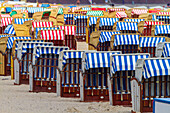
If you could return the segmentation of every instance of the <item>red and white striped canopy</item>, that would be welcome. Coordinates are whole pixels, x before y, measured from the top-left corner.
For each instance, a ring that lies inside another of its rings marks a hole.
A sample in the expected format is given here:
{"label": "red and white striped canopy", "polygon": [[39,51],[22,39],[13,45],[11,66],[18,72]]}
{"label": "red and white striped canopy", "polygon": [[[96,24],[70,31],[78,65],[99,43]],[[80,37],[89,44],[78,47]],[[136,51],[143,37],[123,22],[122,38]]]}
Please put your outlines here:
{"label": "red and white striped canopy", "polygon": [[72,13],[73,12],[77,10],[80,10],[81,7],[73,7],[69,9],[69,13],[72,9]]}
{"label": "red and white striped canopy", "polygon": [[164,24],[164,22],[156,21],[145,21],[145,25],[159,25]]}
{"label": "red and white striped canopy", "polygon": [[158,12],[159,15],[170,15],[170,12]]}
{"label": "red and white striped canopy", "polygon": [[138,15],[142,14],[147,13],[148,9],[132,9],[132,10],[131,14],[134,15],[134,14]]}
{"label": "red and white striped canopy", "polygon": [[65,30],[65,35],[74,35],[75,37],[76,33],[76,26],[56,26],[60,28],[58,29]]}
{"label": "red and white striped canopy", "polygon": [[128,15],[124,12],[116,12],[116,18],[126,18],[127,16]]}
{"label": "red and white striped canopy", "polygon": [[8,14],[0,14],[0,17],[10,17],[10,15]]}
{"label": "red and white striped canopy", "polygon": [[12,19],[14,18],[10,17],[4,17],[6,18],[1,18],[1,27],[4,26],[8,26],[6,25],[12,24]]}
{"label": "red and white striped canopy", "polygon": [[112,8],[108,9],[110,11],[108,12],[120,11],[125,11],[125,9],[123,8]]}
{"label": "red and white striped canopy", "polygon": [[64,40],[65,39],[64,30],[41,30],[41,33],[40,38],[46,40]]}
{"label": "red and white striped canopy", "polygon": [[33,21],[32,24],[32,31],[34,31],[34,28],[37,27],[52,27],[53,26],[53,22],[49,21]]}

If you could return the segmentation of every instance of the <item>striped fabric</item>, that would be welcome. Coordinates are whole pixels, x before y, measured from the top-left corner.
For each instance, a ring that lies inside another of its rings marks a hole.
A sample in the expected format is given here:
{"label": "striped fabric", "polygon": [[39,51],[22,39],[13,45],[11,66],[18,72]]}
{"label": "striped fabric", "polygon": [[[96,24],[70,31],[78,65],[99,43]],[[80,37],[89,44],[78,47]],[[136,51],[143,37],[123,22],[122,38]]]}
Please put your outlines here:
{"label": "striped fabric", "polygon": [[63,8],[59,8],[58,10],[58,14],[63,14]]}
{"label": "striped fabric", "polygon": [[149,54],[140,53],[138,54],[128,54],[112,55],[111,58],[112,58],[110,70],[111,70],[111,73],[115,74],[116,72],[121,71],[135,70],[136,63],[138,59],[147,58],[149,58]]}
{"label": "striped fabric", "polygon": [[76,33],[76,26],[58,26],[59,28],[60,29],[65,31],[65,35],[74,35],[75,37]]}
{"label": "striped fabric", "polygon": [[165,37],[150,37],[142,36],[141,38],[140,36],[139,46],[142,47],[156,47],[158,43],[167,41],[165,39]]}
{"label": "striped fabric", "polygon": [[40,39],[49,40],[65,40],[65,37],[64,30],[41,30],[40,33],[41,31],[40,38]]}
{"label": "striped fabric", "polygon": [[32,24],[32,31],[34,31],[34,28],[37,27],[52,27],[53,26],[53,22],[47,21],[33,21]]}
{"label": "striped fabric", "polygon": [[124,30],[131,30],[138,31],[138,23],[134,22],[117,22],[116,29],[117,31]]}
{"label": "striped fabric", "polygon": [[156,14],[152,14],[152,19],[153,21],[157,21],[156,16]]}
{"label": "striped fabric", "polygon": [[103,11],[87,11],[86,15],[91,16],[103,16]]}
{"label": "striped fabric", "polygon": [[41,56],[43,54],[58,54],[58,56],[60,52],[64,50],[69,50],[69,48],[68,47],[60,46],[36,46],[34,49],[34,53],[35,55],[33,57],[33,64],[35,64],[35,60]]}
{"label": "striped fabric", "polygon": [[147,79],[154,76],[155,76],[170,75],[170,59],[145,59],[144,62],[143,70],[144,68],[143,75],[146,80]]}
{"label": "striped fabric", "polygon": [[147,13],[148,9],[132,9],[132,10],[131,14],[134,15],[134,14],[138,15],[142,14]]}
{"label": "striped fabric", "polygon": [[145,21],[145,25],[159,25],[164,24],[164,22],[156,21]]}
{"label": "striped fabric", "polygon": [[138,23],[145,20],[146,19],[136,19],[130,18],[132,19],[124,19],[124,21],[129,22],[137,22]]}
{"label": "striped fabric", "polygon": [[65,65],[66,64],[66,60],[69,59],[78,58],[76,59],[81,58],[82,58],[84,51],[65,51],[63,52],[64,56],[63,54],[63,60],[62,64]]}
{"label": "striped fabric", "polygon": [[116,34],[120,34],[120,32],[115,32],[105,31],[107,32],[102,32],[100,33],[99,42],[103,43],[107,41],[110,41],[112,36],[112,35]]}
{"label": "striped fabric", "polygon": [[41,12],[45,10],[45,8],[35,7],[27,7],[28,12],[30,13]]}
{"label": "striped fabric", "polygon": [[91,8],[89,7],[83,7],[82,10],[91,10]]}
{"label": "striped fabric", "polygon": [[127,14],[124,12],[116,12],[116,18],[127,18]]}
{"label": "striped fabric", "polygon": [[[68,18],[72,18],[74,17],[74,14],[64,14],[64,21],[68,20]],[[72,19],[72,20],[73,20],[74,19]]]}
{"label": "striped fabric", "polygon": [[16,10],[26,10],[26,7],[14,7],[11,9]]}
{"label": "striped fabric", "polygon": [[19,39],[31,39],[31,37],[8,37],[7,46],[8,49],[10,49],[14,46],[13,45],[14,40]]}
{"label": "striped fabric", "polygon": [[75,16],[74,19],[76,21],[79,19],[88,19],[89,16]]}
{"label": "striped fabric", "polygon": [[73,12],[77,11],[75,10],[80,10],[81,7],[72,7],[71,10]]}
{"label": "striped fabric", "polygon": [[163,24],[165,25],[155,25],[155,35],[162,34],[170,34],[170,25],[168,24],[169,25]]}
{"label": "striped fabric", "polygon": [[165,15],[164,16],[162,15],[160,16],[156,16],[156,19],[161,20],[166,19],[170,19],[170,14],[169,16]]}
{"label": "striped fabric", "polygon": [[76,36],[85,36],[86,34],[86,29],[88,16],[75,16],[74,21],[75,19],[75,24],[77,28],[76,29]]}
{"label": "striped fabric", "polygon": [[115,35],[114,42],[114,46],[123,45],[139,45],[139,35],[133,34],[121,34],[119,35]]}
{"label": "striped fabric", "polygon": [[170,57],[170,43],[164,43],[162,54],[162,57]]}
{"label": "striped fabric", "polygon": [[0,14],[0,17],[10,17],[10,14]]}
{"label": "striped fabric", "polygon": [[13,18],[11,17],[4,17],[6,18],[1,18],[1,27],[4,26],[8,26],[6,25],[12,24],[12,22]]}
{"label": "striped fabric", "polygon": [[101,68],[110,67],[110,56],[113,54],[120,54],[120,52],[118,51],[111,51],[109,52],[86,52],[85,55],[85,69],[88,70],[91,68]]}
{"label": "striped fabric", "polygon": [[119,19],[117,18],[100,18],[99,24],[100,28],[102,26],[113,26],[115,22],[119,21]]}
{"label": "striped fabric", "polygon": [[170,15],[170,12],[158,12],[158,15]]}
{"label": "striped fabric", "polygon": [[13,25],[9,25],[5,28],[4,33],[7,34],[13,34],[14,36],[15,32],[14,27]]}
{"label": "striped fabric", "polygon": [[31,18],[15,18],[14,20],[14,24],[24,24],[25,21],[34,20]]}
{"label": "striped fabric", "polygon": [[53,43],[51,42],[43,42],[43,39],[41,42],[41,40],[38,42],[24,42],[22,45],[22,54],[27,53],[27,52],[28,49],[32,49],[36,46],[53,46]]}
{"label": "striped fabric", "polygon": [[35,34],[35,39],[39,38],[38,37],[38,32],[41,30],[56,30],[60,28],[57,27],[36,27],[35,30],[34,36]]}
{"label": "striped fabric", "polygon": [[90,26],[97,23],[97,19],[100,17],[89,17],[89,26]]}
{"label": "striped fabric", "polygon": [[125,9],[123,8],[109,8],[108,10],[109,12],[120,11],[125,11]]}
{"label": "striped fabric", "polygon": [[14,35],[6,34],[0,34],[0,38],[5,37],[12,36]]}

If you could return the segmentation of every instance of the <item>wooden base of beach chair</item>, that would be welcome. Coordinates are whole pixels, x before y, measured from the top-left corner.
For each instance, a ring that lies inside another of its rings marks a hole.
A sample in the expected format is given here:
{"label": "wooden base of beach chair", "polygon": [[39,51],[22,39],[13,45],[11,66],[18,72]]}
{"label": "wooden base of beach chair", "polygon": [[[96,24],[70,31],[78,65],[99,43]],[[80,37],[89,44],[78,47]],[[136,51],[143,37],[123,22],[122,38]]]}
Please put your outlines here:
{"label": "wooden base of beach chair", "polygon": [[35,81],[34,79],[33,86],[33,92],[43,92],[56,93],[56,81],[50,81],[52,82],[48,81],[41,81],[43,82],[39,81]]}
{"label": "wooden base of beach chair", "polygon": [[141,105],[142,105],[141,108],[141,112],[152,112],[153,110],[153,100],[142,100]]}
{"label": "wooden base of beach chair", "polygon": [[29,75],[22,75],[21,73],[20,78],[20,84],[29,84]]}
{"label": "wooden base of beach chair", "polygon": [[90,90],[86,90],[88,89],[84,90],[84,101],[87,102],[97,102],[101,101],[104,102],[109,101],[109,93],[107,89],[99,90],[100,89],[95,90],[97,89]]}
{"label": "wooden base of beach chair", "polygon": [[11,74],[11,66],[6,66],[6,76],[10,76]]}
{"label": "wooden base of beach chair", "polygon": [[66,97],[79,98],[80,96],[80,88],[78,87],[62,87],[61,90],[61,97]]}
{"label": "wooden base of beach chair", "polygon": [[122,94],[122,96],[121,98],[121,94],[113,94],[113,105],[119,105],[128,106],[132,106],[131,99],[131,94]]}

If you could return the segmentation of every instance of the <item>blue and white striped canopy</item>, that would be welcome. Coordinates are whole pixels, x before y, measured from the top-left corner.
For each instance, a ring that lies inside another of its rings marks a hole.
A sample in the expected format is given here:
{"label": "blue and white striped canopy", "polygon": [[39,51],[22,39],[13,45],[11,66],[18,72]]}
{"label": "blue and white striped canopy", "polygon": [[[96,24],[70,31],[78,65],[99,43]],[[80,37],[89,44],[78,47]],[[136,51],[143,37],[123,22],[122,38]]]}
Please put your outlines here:
{"label": "blue and white striped canopy", "polygon": [[115,35],[114,42],[114,46],[123,45],[139,45],[139,35],[137,34],[118,34],[120,35]]}
{"label": "blue and white striped canopy", "polygon": [[77,19],[84,19],[82,20],[88,19],[89,16],[75,16],[74,18],[75,22]]}
{"label": "blue and white striped canopy", "polygon": [[135,70],[135,66],[138,59],[149,58],[149,54],[139,53],[137,54],[128,54],[112,55],[111,58],[112,58],[111,65],[110,70],[111,68],[111,73],[115,74],[117,71],[124,71],[131,70]]}
{"label": "blue and white striped canopy", "polygon": [[64,14],[64,21],[68,20],[66,19],[69,18],[73,18],[74,16],[74,14]]}
{"label": "blue and white striped canopy", "polygon": [[31,37],[8,37],[7,45],[7,49],[11,49],[13,45],[14,40],[19,39],[31,39]]}
{"label": "blue and white striped canopy", "polygon": [[25,21],[34,20],[31,18],[14,18],[14,24],[24,24]]}
{"label": "blue and white striped canopy", "polygon": [[90,26],[97,23],[97,19],[100,17],[89,17],[89,26]]}
{"label": "blue and white striped canopy", "polygon": [[157,16],[155,17],[159,20],[166,19],[170,19],[170,16],[168,15],[160,15],[162,16]]}
{"label": "blue and white striped canopy", "polygon": [[139,19],[133,18],[135,19],[131,18],[129,19],[124,19],[124,21],[129,22],[137,22],[138,23],[145,20],[146,19]]}
{"label": "blue and white striped canopy", "polygon": [[23,43],[22,48],[22,54],[26,53],[27,51],[27,49],[32,49],[36,46],[53,46],[53,43],[51,42],[40,42],[44,40],[40,40],[39,42],[27,42]]}
{"label": "blue and white striped canopy", "polygon": [[0,38],[5,37],[12,36],[14,35],[6,34],[0,34]]}
{"label": "blue and white striped canopy", "polygon": [[27,7],[28,12],[30,13],[41,12],[45,10],[45,8],[35,7]]}
{"label": "blue and white striped canopy", "polygon": [[57,27],[36,27],[35,30],[35,35],[34,33],[36,40],[38,37],[38,32],[41,30],[55,30],[60,28]]}
{"label": "blue and white striped canopy", "polygon": [[143,36],[145,37],[140,37],[139,46],[142,47],[156,47],[158,43],[163,42],[165,42],[165,40],[166,42],[165,37],[149,37],[151,36],[147,37]]}
{"label": "blue and white striped canopy", "polygon": [[89,7],[83,7],[82,10],[91,10],[91,8]]}
{"label": "blue and white striped canopy", "polygon": [[113,26],[115,22],[119,21],[119,18],[100,18],[99,24],[100,28],[102,26]]}
{"label": "blue and white striped canopy", "polygon": [[68,50],[69,48],[68,47],[60,46],[37,46],[35,52],[36,56],[35,54],[35,58],[37,58],[41,56],[39,55],[46,54],[58,54],[62,51],[64,50]]}
{"label": "blue and white striped canopy", "polygon": [[157,21],[156,16],[156,14],[152,14],[152,19],[153,21]]}
{"label": "blue and white striped canopy", "polygon": [[16,10],[26,10],[26,7],[14,7],[11,9]]}
{"label": "blue and white striped canopy", "polygon": [[124,30],[129,30],[138,31],[138,23],[136,22],[117,22],[116,29],[117,31]]}
{"label": "blue and white striped canopy", "polygon": [[75,58],[79,59],[77,58],[82,58],[84,51],[71,51],[67,50],[69,51],[63,51],[63,60],[62,64],[65,65],[66,63],[67,58],[68,59]]}
{"label": "blue and white striped canopy", "polygon": [[144,68],[143,75],[146,80],[147,79],[154,76],[155,76],[170,75],[170,59],[160,59],[162,58],[158,59],[157,58],[153,59],[145,59],[144,61],[143,70]]}
{"label": "blue and white striped canopy", "polygon": [[163,24],[165,25],[155,25],[155,35],[162,34],[170,34],[170,25],[168,24],[169,25]]}
{"label": "blue and white striped canopy", "polygon": [[170,57],[170,43],[164,43],[162,54],[162,57]]}
{"label": "blue and white striped canopy", "polygon": [[116,51],[109,51],[107,52],[86,52],[85,55],[85,69],[87,70],[91,68],[99,68],[110,67],[110,56],[113,54],[119,54],[122,52]]}
{"label": "blue and white striped canopy", "polygon": [[5,28],[4,33],[7,34],[13,34],[14,36],[15,32],[14,27],[13,25],[9,25]]}
{"label": "blue and white striped canopy", "polygon": [[99,42],[103,43],[107,41],[110,41],[112,36],[112,35],[116,34],[120,34],[120,32],[114,32],[108,31],[104,32],[104,31],[100,33]]}

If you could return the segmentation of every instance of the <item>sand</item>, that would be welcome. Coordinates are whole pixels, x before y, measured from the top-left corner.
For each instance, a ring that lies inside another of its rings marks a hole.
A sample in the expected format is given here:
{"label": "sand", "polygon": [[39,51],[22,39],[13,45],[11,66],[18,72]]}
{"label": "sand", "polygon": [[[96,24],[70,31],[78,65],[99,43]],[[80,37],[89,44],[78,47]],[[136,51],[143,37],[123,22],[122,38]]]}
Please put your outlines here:
{"label": "sand", "polygon": [[57,98],[55,93],[32,93],[28,92],[29,88],[29,86],[27,85],[21,85],[19,86],[13,85],[14,81],[9,77],[6,77],[0,76],[0,113],[130,113],[131,109],[131,107],[113,106],[109,105],[109,102],[80,102],[80,99],[66,98],[62,98],[58,97]]}

